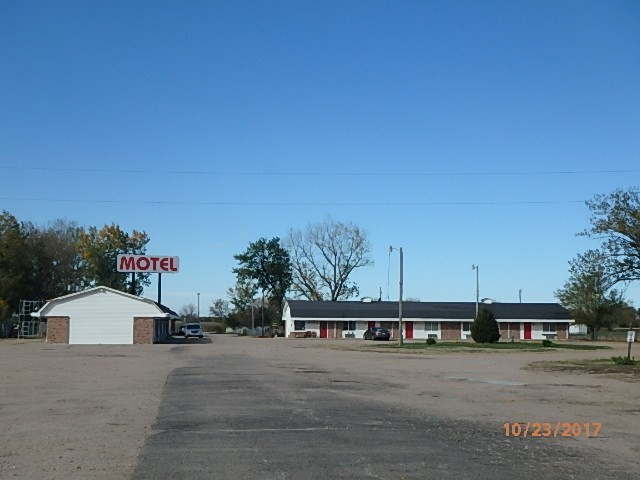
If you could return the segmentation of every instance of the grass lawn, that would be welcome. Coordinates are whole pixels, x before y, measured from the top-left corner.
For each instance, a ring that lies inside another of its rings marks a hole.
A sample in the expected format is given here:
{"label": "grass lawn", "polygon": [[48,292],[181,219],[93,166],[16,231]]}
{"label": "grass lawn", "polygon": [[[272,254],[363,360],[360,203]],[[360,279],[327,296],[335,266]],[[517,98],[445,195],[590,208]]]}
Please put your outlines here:
{"label": "grass lawn", "polygon": [[569,372],[595,374],[612,374],[624,380],[634,382],[640,382],[640,361],[633,365],[616,365],[611,358],[601,358],[603,359],[581,360],[557,361],[541,361],[530,364],[527,368],[533,370],[541,370],[551,372]]}
{"label": "grass lawn", "polygon": [[489,343],[485,344],[468,342],[441,342],[431,345],[422,342],[420,343],[405,343],[402,348],[397,344],[391,344],[375,345],[385,348],[400,350],[421,350],[454,349],[479,350],[511,350],[538,351],[558,349],[587,350],[593,350],[610,349],[610,347],[601,345],[577,344],[553,343],[551,347],[543,347],[541,342],[500,342],[491,344]]}

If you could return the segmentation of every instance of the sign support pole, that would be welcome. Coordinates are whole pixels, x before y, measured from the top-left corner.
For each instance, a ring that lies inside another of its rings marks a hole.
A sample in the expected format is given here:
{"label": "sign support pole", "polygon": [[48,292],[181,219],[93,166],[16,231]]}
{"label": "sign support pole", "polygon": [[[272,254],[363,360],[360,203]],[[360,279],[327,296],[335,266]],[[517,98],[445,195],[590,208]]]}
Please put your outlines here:
{"label": "sign support pole", "polygon": [[162,273],[158,272],[158,290],[157,297],[158,299],[157,301],[160,305],[161,303],[161,295],[162,277]]}
{"label": "sign support pole", "polygon": [[630,328],[627,334],[628,350],[627,359],[631,360],[631,346],[635,339],[635,333],[630,324]]}

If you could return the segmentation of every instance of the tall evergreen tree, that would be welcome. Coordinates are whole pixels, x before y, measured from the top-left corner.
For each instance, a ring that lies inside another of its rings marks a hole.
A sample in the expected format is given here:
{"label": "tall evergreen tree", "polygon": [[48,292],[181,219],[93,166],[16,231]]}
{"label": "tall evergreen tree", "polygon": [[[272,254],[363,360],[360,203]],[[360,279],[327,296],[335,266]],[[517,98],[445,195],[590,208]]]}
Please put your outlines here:
{"label": "tall evergreen tree", "polygon": [[471,333],[472,337],[476,343],[497,343],[500,337],[499,326],[492,311],[485,308],[482,308],[479,312],[477,317],[471,326]]}

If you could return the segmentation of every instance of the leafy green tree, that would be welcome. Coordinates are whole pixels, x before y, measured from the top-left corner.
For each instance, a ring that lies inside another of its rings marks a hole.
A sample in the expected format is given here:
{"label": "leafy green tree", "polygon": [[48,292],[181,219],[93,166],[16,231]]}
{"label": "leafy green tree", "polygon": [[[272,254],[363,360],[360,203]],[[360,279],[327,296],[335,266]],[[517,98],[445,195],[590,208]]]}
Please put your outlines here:
{"label": "leafy green tree", "polygon": [[227,295],[234,311],[239,312],[250,310],[251,306],[257,304],[255,299],[258,292],[258,288],[256,282],[253,280],[248,278],[244,278],[237,282],[235,287],[227,289]]}
{"label": "leafy green tree", "polygon": [[348,279],[356,269],[374,265],[370,255],[371,247],[365,231],[353,223],[344,223],[327,218],[324,222],[317,224],[309,224],[304,231],[297,229],[290,229],[286,241],[286,245],[290,255],[293,275],[292,289],[297,295],[313,301],[326,300],[335,301],[348,299],[358,296],[359,290],[357,285]]}
{"label": "leafy green tree", "polygon": [[81,265],[81,258],[78,249],[78,240],[83,229],[76,223],[65,220],[57,220],[44,227],[38,227],[30,223],[26,224],[26,244],[30,261],[30,268],[28,272],[28,292],[27,297],[33,299],[49,299],[64,295],[77,289],[84,280]]}
{"label": "leafy green tree", "polygon": [[596,339],[598,332],[603,328],[608,328],[615,324],[617,317],[625,314],[625,309],[629,307],[624,300],[622,293],[612,288],[616,284],[616,279],[607,273],[606,254],[596,250],[589,250],[585,254],[579,255],[570,262],[570,277],[563,287],[555,292],[556,297],[562,305],[570,311],[576,323],[583,324],[589,328],[592,340]]}
{"label": "leafy green tree", "polygon": [[233,273],[237,275],[237,283],[242,285],[254,280],[256,286],[277,306],[281,319],[284,298],[292,282],[291,264],[288,252],[280,244],[280,239],[276,237],[267,241],[264,237],[255,242],[251,242],[245,252],[233,256],[238,262],[239,266],[233,269]]}
{"label": "leafy green tree", "polygon": [[[79,250],[82,260],[82,264],[89,286],[105,286],[127,292],[131,290],[128,281],[128,274],[116,272],[116,259],[118,254],[146,254],[146,246],[150,239],[146,233],[135,230],[130,234],[125,232],[116,224],[106,225],[100,230],[91,226],[87,232],[81,232],[79,236]],[[135,295],[141,295],[144,289],[150,282],[148,273],[136,273]]]}
{"label": "leafy green tree", "polygon": [[615,283],[640,280],[640,190],[637,186],[626,190],[619,189],[608,195],[601,194],[594,197],[586,203],[591,212],[590,222],[592,226],[580,234],[583,235],[602,239],[602,257],[605,275]]}
{"label": "leafy green tree", "polygon": [[471,326],[471,333],[472,337],[476,343],[497,343],[501,335],[500,335],[498,322],[497,322],[493,313],[489,310],[483,307],[479,312],[477,317]]}
{"label": "leafy green tree", "polygon": [[4,300],[8,306],[9,310],[13,312],[17,312],[20,299],[27,298],[28,282],[28,273],[30,269],[30,261],[27,243],[27,234],[22,225],[15,216],[4,210],[0,216],[0,300]]}

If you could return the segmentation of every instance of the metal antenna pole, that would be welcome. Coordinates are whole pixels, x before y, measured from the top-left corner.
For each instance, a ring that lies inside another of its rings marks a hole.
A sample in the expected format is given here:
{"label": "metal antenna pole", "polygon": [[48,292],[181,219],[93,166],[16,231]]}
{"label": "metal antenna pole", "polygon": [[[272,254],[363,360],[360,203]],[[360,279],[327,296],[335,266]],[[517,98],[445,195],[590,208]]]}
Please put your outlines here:
{"label": "metal antenna pole", "polygon": [[479,306],[479,266],[474,264],[473,266],[472,264],[472,269],[476,271],[476,320],[478,316]]}
{"label": "metal antenna pole", "polygon": [[399,344],[401,348],[403,345],[403,299],[403,250],[401,246],[399,250],[400,258],[400,269],[399,292]]}
{"label": "metal antenna pole", "polygon": [[403,290],[403,250],[401,246],[398,250],[391,245],[389,248],[389,256],[394,249],[399,251],[400,261],[399,284],[399,311],[398,315],[399,321],[399,344],[402,348],[403,344],[403,330],[402,332],[403,324],[403,314],[402,310]]}

